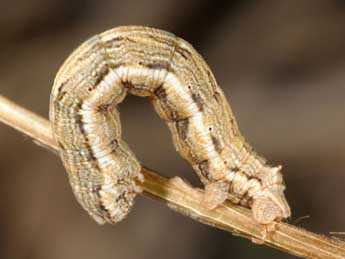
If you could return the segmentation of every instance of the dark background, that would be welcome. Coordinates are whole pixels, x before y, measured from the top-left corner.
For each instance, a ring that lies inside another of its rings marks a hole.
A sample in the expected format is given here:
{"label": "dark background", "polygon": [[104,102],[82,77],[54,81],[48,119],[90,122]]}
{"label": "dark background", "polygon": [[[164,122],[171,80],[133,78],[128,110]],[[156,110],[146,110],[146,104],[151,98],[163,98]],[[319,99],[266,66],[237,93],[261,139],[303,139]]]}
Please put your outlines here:
{"label": "dark background", "polygon": [[[191,42],[206,59],[231,103],[242,132],[253,146],[273,164],[282,164],[287,188],[287,197],[293,212],[291,222],[302,216],[311,216],[297,224],[312,231],[327,234],[331,231],[345,231],[344,183],[345,121],[345,2],[328,0],[207,1],[189,0],[133,1],[49,0],[0,0],[0,93],[47,118],[50,91],[55,74],[67,56],[83,41],[95,34],[120,25],[146,25],[168,30]],[[1,174],[0,193],[1,197],[0,218],[0,258],[100,258],[167,258],[277,258],[295,258],[267,247],[255,245],[251,242],[201,224],[174,212],[157,202],[139,196],[133,211],[125,221],[115,226],[107,225],[100,227],[81,209],[72,195],[62,163],[58,157],[32,143],[30,139],[8,127],[0,124],[0,170]],[[120,107],[125,138],[143,163],[166,176],[181,175],[196,185],[200,184],[188,164],[175,153],[168,130],[145,99],[129,97]]]}

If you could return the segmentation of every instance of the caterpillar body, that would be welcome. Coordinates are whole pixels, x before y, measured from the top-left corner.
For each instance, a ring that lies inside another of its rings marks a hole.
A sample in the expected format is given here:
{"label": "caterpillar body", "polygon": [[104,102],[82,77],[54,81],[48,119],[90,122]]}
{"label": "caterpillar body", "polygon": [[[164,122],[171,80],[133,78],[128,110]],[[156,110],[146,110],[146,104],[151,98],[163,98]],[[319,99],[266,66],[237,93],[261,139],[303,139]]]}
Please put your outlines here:
{"label": "caterpillar body", "polygon": [[205,186],[204,205],[211,209],[222,203],[226,199],[239,203],[252,209],[254,219],[260,224],[267,224],[290,216],[290,209],[284,196],[284,185],[280,168],[267,165],[264,159],[256,154],[242,136],[226,99],[207,64],[190,44],[170,33],[156,29],[138,26],[124,26],[115,28],[95,36],[85,42],[67,59],[55,78],[50,104],[50,120],[64,165],[68,173],[70,184],[79,203],[99,224],[107,223],[115,223],[125,218],[133,204],[134,198],[141,190],[139,182],[143,180],[140,163],[127,145],[121,138],[121,126],[117,106],[128,93],[138,96],[149,98],[158,114],[166,123],[172,134],[174,144],[179,154],[191,164]]}

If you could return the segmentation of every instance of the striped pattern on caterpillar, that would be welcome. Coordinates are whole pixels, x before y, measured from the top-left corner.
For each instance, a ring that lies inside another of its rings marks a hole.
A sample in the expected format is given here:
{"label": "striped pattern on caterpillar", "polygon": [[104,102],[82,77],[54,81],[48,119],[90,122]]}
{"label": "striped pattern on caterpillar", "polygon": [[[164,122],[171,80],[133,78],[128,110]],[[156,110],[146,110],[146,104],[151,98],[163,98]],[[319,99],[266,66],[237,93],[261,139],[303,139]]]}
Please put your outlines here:
{"label": "striped pattern on caterpillar", "polygon": [[279,166],[273,167],[267,165],[264,159],[256,154],[242,136],[226,99],[205,61],[190,44],[170,33],[156,29],[138,26],[126,26],[115,28],[95,36],[83,43],[65,62],[57,74],[52,91],[50,105],[50,119],[55,137],[60,149],[60,153],[74,193],[79,203],[99,224],[107,223],[115,223],[125,218],[133,204],[134,197],[141,191],[139,182],[143,180],[140,164],[125,142],[121,138],[121,126],[117,106],[128,93],[138,96],[149,98],[158,114],[166,123],[172,134],[175,147],[182,157],[191,164],[205,186],[204,205],[212,209],[227,199],[252,209],[254,219],[260,224],[269,224],[290,216],[290,209],[284,196],[285,188]]}

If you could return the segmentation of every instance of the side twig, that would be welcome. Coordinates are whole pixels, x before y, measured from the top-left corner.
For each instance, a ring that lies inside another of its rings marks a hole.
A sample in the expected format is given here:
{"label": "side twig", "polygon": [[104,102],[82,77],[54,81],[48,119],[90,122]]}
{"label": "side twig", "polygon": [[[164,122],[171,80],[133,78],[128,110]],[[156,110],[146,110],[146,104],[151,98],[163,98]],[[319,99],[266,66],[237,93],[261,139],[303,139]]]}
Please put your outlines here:
{"label": "side twig", "polygon": [[[144,167],[143,166],[142,171],[145,177],[143,185],[144,190],[143,195],[159,200],[180,213],[201,222],[212,226],[252,240],[262,240],[264,228],[253,221],[249,210],[227,202],[213,210],[208,210],[200,205],[202,190],[197,190],[201,195],[195,195],[195,191],[184,188],[180,188],[171,181]],[[277,223],[275,231],[269,233],[263,241],[266,245],[270,246],[300,257],[316,259],[338,259],[345,258],[345,243],[341,241],[322,236],[285,223]],[[57,146],[53,138],[49,122],[43,118],[31,112],[0,95],[0,121],[10,126],[31,137],[37,143],[55,151],[57,150]]]}

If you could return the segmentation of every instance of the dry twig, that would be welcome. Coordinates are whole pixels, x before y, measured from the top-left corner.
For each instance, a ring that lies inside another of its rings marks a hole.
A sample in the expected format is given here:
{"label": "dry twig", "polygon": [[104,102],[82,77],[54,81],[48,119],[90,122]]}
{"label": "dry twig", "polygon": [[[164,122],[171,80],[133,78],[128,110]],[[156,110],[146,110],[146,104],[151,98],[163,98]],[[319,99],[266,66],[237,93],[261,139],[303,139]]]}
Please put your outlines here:
{"label": "dry twig", "polygon": [[[227,202],[211,211],[206,209],[200,205],[202,191],[199,190],[200,195],[191,195],[192,189],[190,191],[178,188],[172,181],[160,176],[147,168],[143,167],[142,171],[145,177],[143,185],[144,190],[143,195],[159,200],[180,213],[201,222],[212,226],[252,240],[261,240],[264,230],[262,226],[257,224],[253,221],[249,210]],[[345,258],[345,243],[341,241],[322,236],[288,224],[282,223],[277,223],[275,231],[268,234],[263,243],[267,245],[287,252],[291,254],[306,258],[319,259],[338,259]],[[53,138],[49,122],[43,118],[23,108],[0,95],[0,121],[20,131],[34,139],[35,142],[52,150],[56,151],[57,147]]]}

